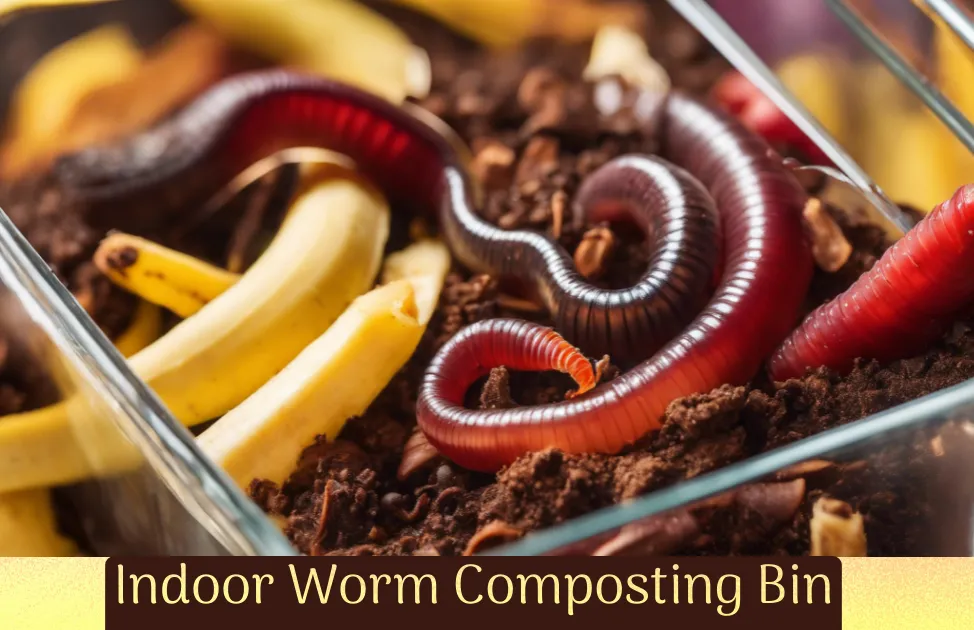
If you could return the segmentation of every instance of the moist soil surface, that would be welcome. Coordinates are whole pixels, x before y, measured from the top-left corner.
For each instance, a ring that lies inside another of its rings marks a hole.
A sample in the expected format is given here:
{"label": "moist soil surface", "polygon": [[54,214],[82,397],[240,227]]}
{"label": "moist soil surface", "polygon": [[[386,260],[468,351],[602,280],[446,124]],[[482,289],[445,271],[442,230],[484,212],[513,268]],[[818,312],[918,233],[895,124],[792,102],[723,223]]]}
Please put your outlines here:
{"label": "moist soil surface", "polygon": [[[818,370],[786,383],[773,383],[762,373],[749,386],[720,388],[672,402],[662,421],[662,427],[619,455],[567,455],[555,450],[526,454],[494,476],[468,472],[439,457],[421,463],[402,481],[397,475],[404,447],[415,427],[415,397],[422,372],[435,352],[464,326],[493,316],[518,317],[550,324],[543,310],[506,292],[494,279],[456,267],[449,276],[437,312],[416,354],[363,416],[349,420],[337,441],[310,444],[290,478],[281,487],[258,479],[251,484],[250,494],[267,512],[283,517],[287,537],[306,554],[459,554],[476,552],[813,435],[974,377],[974,335],[964,322],[923,355],[885,365],[860,361],[848,376]],[[653,143],[624,112],[607,119],[596,114],[590,88],[579,79],[589,47],[541,42],[507,53],[487,52],[423,18],[384,7],[432,57],[434,89],[420,104],[449,123],[474,150],[473,172],[487,193],[482,216],[505,229],[534,229],[550,235],[571,253],[597,236],[614,242],[598,260],[602,272],[594,282],[607,287],[630,286],[644,271],[650,255],[634,227],[623,225],[590,225],[574,211],[572,200],[582,179],[610,159],[627,152],[653,152]],[[840,499],[864,516],[869,555],[929,555],[939,551],[928,532],[939,511],[930,486],[945,473],[945,440],[931,429],[862,460],[824,462],[684,511],[662,524],[658,519],[588,543],[575,551],[607,553],[808,554],[811,506],[821,495]],[[0,204],[110,337],[119,334],[130,318],[135,300],[113,287],[89,262],[107,227],[91,225],[84,210],[41,177],[0,187]],[[670,73],[675,86],[702,96],[727,67],[690,28],[664,9],[655,10],[646,30],[652,53]],[[808,311],[834,296],[873,264],[889,244],[882,229],[854,211],[827,209],[854,248],[851,258],[835,274],[817,270],[806,301]],[[562,399],[573,384],[561,375],[511,373],[500,367],[470,390],[469,405],[480,409],[540,404]],[[144,235],[222,264],[235,227],[215,224],[187,232],[172,226]],[[0,414],[44,405],[43,375],[7,358],[0,376]],[[630,365],[612,365],[603,378],[612,379]],[[240,216],[244,206],[224,216]]]}

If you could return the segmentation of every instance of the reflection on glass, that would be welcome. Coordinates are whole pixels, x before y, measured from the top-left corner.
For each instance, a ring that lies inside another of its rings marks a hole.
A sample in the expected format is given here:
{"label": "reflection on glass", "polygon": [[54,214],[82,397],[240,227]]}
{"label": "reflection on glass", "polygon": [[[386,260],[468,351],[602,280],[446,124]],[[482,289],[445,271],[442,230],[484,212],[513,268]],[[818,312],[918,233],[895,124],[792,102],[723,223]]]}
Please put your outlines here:
{"label": "reflection on glass", "polygon": [[[933,86],[938,86],[949,103],[970,119],[974,119],[974,57],[950,30],[939,27],[909,0],[797,0],[785,3],[762,0],[709,0],[712,5],[768,65],[772,66],[784,83],[894,201],[926,211],[949,196],[974,175],[974,155],[875,54],[852,29],[834,13],[835,5],[847,6],[868,25],[876,36]],[[771,20],[776,28],[763,28]]]}

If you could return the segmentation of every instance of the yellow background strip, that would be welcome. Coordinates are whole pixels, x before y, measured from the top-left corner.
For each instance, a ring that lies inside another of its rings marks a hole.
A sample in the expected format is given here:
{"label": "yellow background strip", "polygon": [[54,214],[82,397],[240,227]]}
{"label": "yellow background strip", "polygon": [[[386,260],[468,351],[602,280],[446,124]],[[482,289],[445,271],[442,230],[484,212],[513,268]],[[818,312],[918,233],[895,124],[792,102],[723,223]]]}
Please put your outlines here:
{"label": "yellow background strip", "polygon": [[[974,608],[971,604],[974,581],[974,559],[848,559],[843,561],[843,630],[949,630],[974,628]],[[4,559],[0,561],[0,619],[4,628],[23,630],[98,630],[104,627],[104,558]]]}
{"label": "yellow background strip", "polygon": [[101,630],[104,626],[104,558],[0,558],[0,627],[13,630]]}

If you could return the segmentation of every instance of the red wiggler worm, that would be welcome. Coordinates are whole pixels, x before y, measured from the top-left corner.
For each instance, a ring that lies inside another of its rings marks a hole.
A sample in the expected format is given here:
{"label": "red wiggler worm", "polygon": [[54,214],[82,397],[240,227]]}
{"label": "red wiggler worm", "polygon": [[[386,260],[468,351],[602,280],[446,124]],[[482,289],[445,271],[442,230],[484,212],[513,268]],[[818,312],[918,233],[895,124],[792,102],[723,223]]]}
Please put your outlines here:
{"label": "red wiggler worm", "polygon": [[[657,427],[670,401],[697,392],[706,392],[725,383],[743,383],[752,377],[778,342],[788,334],[796,319],[812,274],[812,259],[800,220],[806,194],[762,141],[731,118],[691,98],[674,93],[666,100],[663,129],[663,154],[698,177],[710,191],[720,212],[724,233],[724,272],[714,297],[692,323],[657,354],[621,376],[578,397],[548,405],[499,410],[473,410],[463,407],[463,394],[476,378],[497,365],[490,363],[496,354],[471,352],[473,332],[458,335],[441,349],[426,372],[417,404],[417,420],[431,445],[461,466],[491,472],[528,452],[554,446],[568,452],[616,452]],[[520,365],[545,349],[530,340],[546,329],[530,324],[520,330],[521,343],[504,349],[508,365]],[[458,374],[457,363],[466,361],[468,369]]]}
{"label": "red wiggler worm", "polygon": [[[417,402],[417,421],[431,444],[459,464],[475,470],[494,470],[528,451],[556,446],[567,451],[615,452],[656,427],[670,400],[725,384],[747,382],[794,325],[811,276],[813,259],[800,222],[806,194],[765,142],[730,117],[680,92],[666,96],[662,121],[662,155],[676,166],[657,158],[629,156],[609,164],[579,196],[591,213],[624,211],[642,222],[655,252],[654,264],[632,290],[608,291],[587,287],[574,271],[566,253],[542,235],[525,231],[504,231],[480,219],[474,209],[474,188],[449,143],[437,132],[396,106],[348,86],[285,71],[267,71],[230,78],[166,124],[114,149],[94,149],[66,158],[57,168],[63,182],[83,198],[110,200],[134,193],[151,191],[189,174],[204,164],[214,191],[255,161],[283,148],[316,146],[349,155],[359,170],[378,185],[393,204],[408,204],[436,211],[443,236],[456,258],[468,268],[531,283],[563,334],[583,350],[607,348],[618,357],[645,356],[665,341],[658,353],[625,374],[582,395],[551,405],[485,411],[464,409],[461,393],[497,361],[527,369],[556,368],[569,360],[577,373],[581,355],[546,328],[526,323],[506,332],[502,324],[477,326],[459,334],[442,349],[428,369]],[[695,312],[713,286],[714,268],[722,265],[721,281],[705,309]]]}
{"label": "red wiggler worm", "polygon": [[779,381],[802,376],[807,368],[824,366],[840,372],[849,371],[857,357],[887,361],[917,354],[944,333],[960,312],[974,301],[974,275],[970,272],[974,257],[974,183],[961,188],[949,199],[936,208],[887,250],[877,263],[842,294],[812,312],[775,352],[769,364],[772,377]]}
{"label": "red wiggler worm", "polygon": [[527,285],[549,310],[559,331],[590,354],[610,353],[617,358],[645,359],[683,328],[706,302],[712,290],[721,237],[717,212],[706,190],[688,173],[654,157],[632,158],[610,178],[594,176],[599,184],[586,186],[578,200],[583,212],[597,218],[631,217],[645,232],[653,254],[647,271],[633,287],[615,290],[594,287],[578,273],[569,254],[551,239],[535,232],[502,230],[483,220],[475,210],[472,185],[454,150],[441,135],[400,108],[352,87],[287,71],[265,71],[230,78],[210,91],[170,122],[118,146],[85,151],[63,158],[57,167],[63,182],[82,198],[91,201],[118,199],[135,194],[150,195],[177,179],[186,187],[197,181],[190,173],[205,166],[211,193],[258,160],[286,148],[314,146],[345,154],[396,203],[421,207],[436,213],[445,239],[455,257],[470,269]]}

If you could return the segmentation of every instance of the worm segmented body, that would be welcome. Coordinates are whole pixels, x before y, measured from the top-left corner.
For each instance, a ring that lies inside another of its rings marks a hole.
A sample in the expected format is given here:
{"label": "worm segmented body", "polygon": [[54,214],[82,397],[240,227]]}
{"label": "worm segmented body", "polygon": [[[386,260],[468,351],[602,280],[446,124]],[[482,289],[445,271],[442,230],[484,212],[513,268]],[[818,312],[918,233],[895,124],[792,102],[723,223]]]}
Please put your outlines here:
{"label": "worm segmented body", "polygon": [[[417,405],[417,420],[430,443],[457,463],[478,470],[493,471],[524,453],[554,446],[570,452],[615,452],[659,426],[659,420],[670,401],[697,392],[706,392],[725,383],[747,382],[794,324],[811,277],[812,260],[800,220],[805,194],[764,142],[727,117],[690,98],[674,94],[668,99],[664,119],[663,154],[696,175],[710,191],[721,213],[725,252],[723,277],[712,299],[694,321],[651,359],[580,397],[549,405],[508,410],[469,410],[459,403],[455,393],[472,382],[460,383],[453,372],[458,356],[479,365],[479,373],[494,366],[466,350],[468,343],[462,338],[448,342],[427,370]],[[528,357],[534,348],[527,344],[513,348]]]}
{"label": "worm segmented body", "polygon": [[282,149],[313,146],[346,154],[395,203],[417,206],[436,213],[446,240],[455,256],[470,269],[517,281],[532,290],[549,310],[559,331],[590,354],[610,353],[617,358],[644,359],[683,328],[707,301],[721,241],[717,213],[705,189],[689,174],[655,158],[632,158],[610,178],[595,176],[596,184],[587,185],[579,201],[584,212],[604,219],[628,214],[645,231],[654,255],[647,271],[633,288],[609,291],[591,285],[575,270],[571,256],[549,238],[535,232],[502,230],[484,221],[475,213],[472,186],[452,147],[427,125],[389,103],[345,85],[285,71],[268,71],[235,77],[214,88],[172,121],[117,147],[93,149],[67,157],[58,166],[64,182],[90,201],[111,200],[135,194],[150,195],[177,178],[188,187],[193,180],[188,174],[205,164],[211,193],[258,160]]}
{"label": "worm segmented body", "polygon": [[921,351],[945,332],[960,311],[974,302],[974,274],[970,271],[974,260],[974,185],[966,185],[934,210],[883,254],[880,260],[845,292],[812,312],[775,353],[770,363],[771,375],[778,380],[802,376],[807,368],[825,366],[840,371],[849,371],[857,357],[886,361],[909,356]]}
{"label": "worm segmented body", "polygon": [[[581,396],[552,405],[488,411],[464,410],[461,391],[494,363],[529,369],[568,367],[582,376],[578,355],[548,329],[527,323],[508,330],[503,323],[480,326],[461,333],[443,348],[429,368],[417,404],[418,422],[431,444],[462,466],[491,471],[529,451],[554,446],[569,451],[615,452],[656,427],[670,400],[749,379],[793,325],[812,273],[811,256],[800,225],[805,193],[763,142],[730,118],[687,96],[672,94],[666,100],[663,122],[663,155],[686,172],[655,159],[630,157],[608,165],[579,197],[594,216],[623,210],[642,222],[656,251],[655,264],[635,288],[616,293],[588,287],[571,268],[567,254],[537,233],[503,231],[481,220],[473,210],[474,191],[449,144],[432,129],[392,105],[349,87],[288,72],[272,71],[236,77],[217,87],[169,124],[113,151],[82,152],[60,164],[60,174],[82,197],[112,199],[164,185],[204,164],[215,173],[213,190],[258,159],[283,148],[317,146],[345,154],[395,202],[436,209],[445,238],[457,258],[469,268],[531,283],[550,310],[559,330],[586,350],[606,346],[618,356],[647,355],[670,331],[683,330],[656,354],[624,375]],[[711,300],[686,328],[681,328],[710,290],[723,229],[723,275]],[[158,148],[167,142],[184,143],[174,158],[161,160]],[[650,213],[637,204],[643,201],[661,204]]]}

